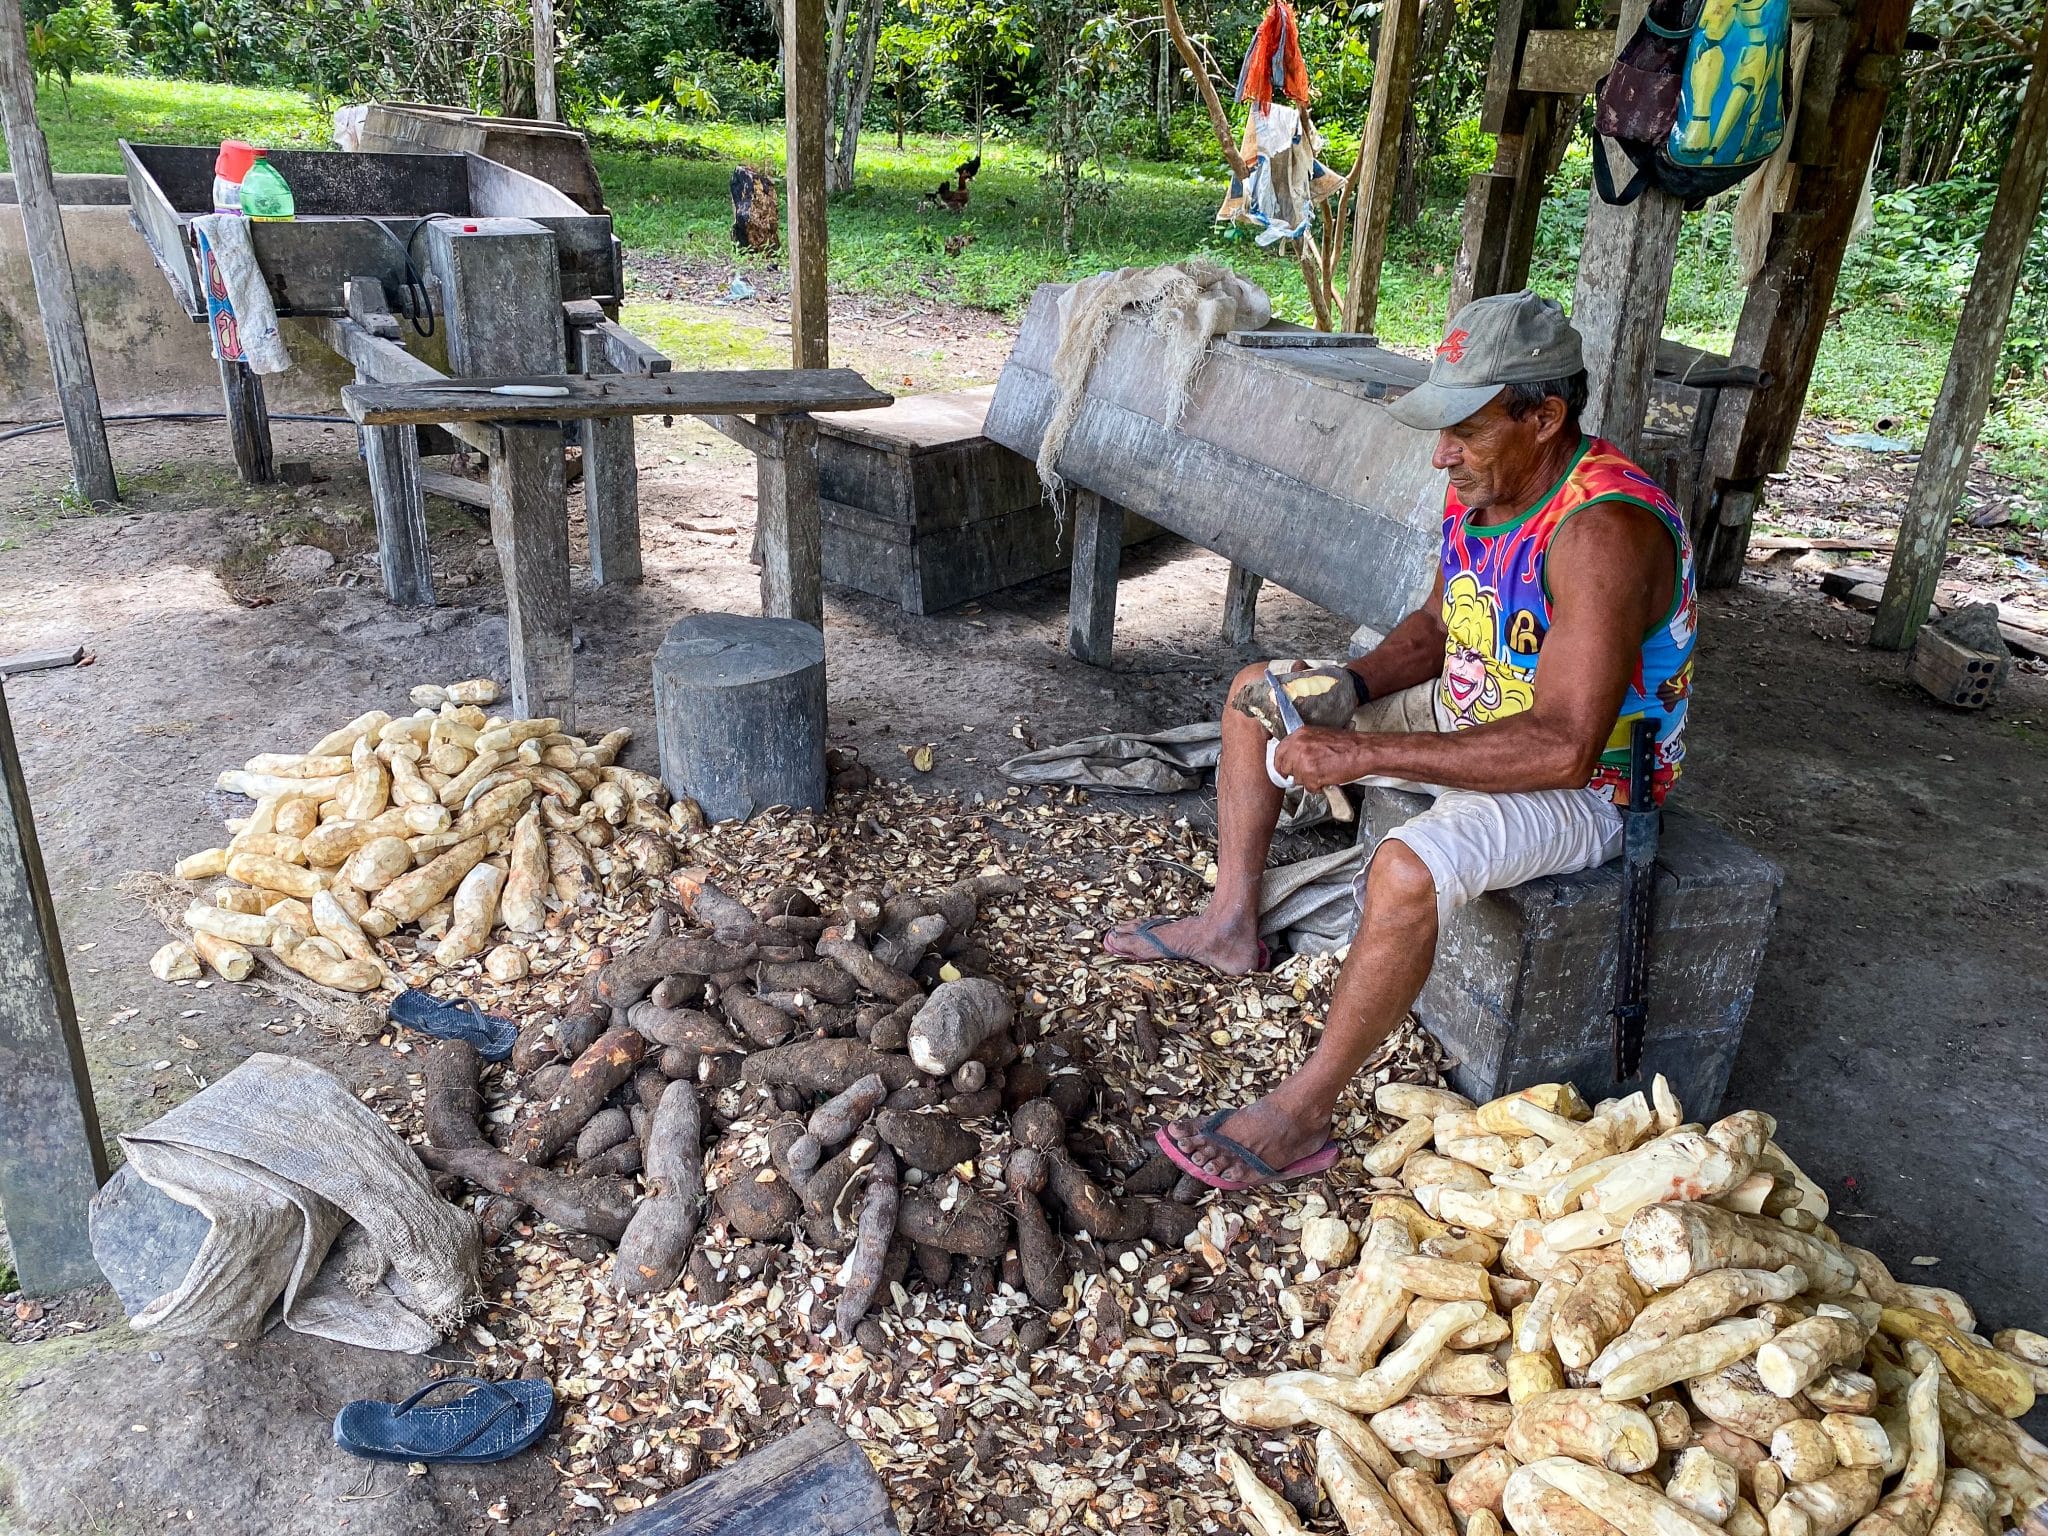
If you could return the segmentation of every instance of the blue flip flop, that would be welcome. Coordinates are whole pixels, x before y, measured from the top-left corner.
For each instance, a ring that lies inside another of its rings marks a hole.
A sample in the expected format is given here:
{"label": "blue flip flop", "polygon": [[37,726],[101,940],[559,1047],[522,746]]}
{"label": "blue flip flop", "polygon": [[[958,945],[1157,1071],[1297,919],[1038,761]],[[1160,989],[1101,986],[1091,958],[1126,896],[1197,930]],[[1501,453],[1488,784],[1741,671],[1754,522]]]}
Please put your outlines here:
{"label": "blue flip flop", "polygon": [[482,1012],[474,1003],[443,1001],[422,990],[409,988],[399,994],[390,1004],[389,1016],[393,1022],[435,1037],[462,1039],[474,1045],[484,1060],[494,1062],[508,1058],[517,1039],[518,1025],[512,1020]]}
{"label": "blue flip flop", "polygon": [[[376,1400],[358,1400],[344,1405],[334,1424],[335,1444],[355,1456],[383,1461],[463,1464],[496,1462],[529,1448],[543,1436],[554,1407],[554,1391],[545,1380],[515,1379],[499,1382],[467,1377],[435,1380],[396,1405]],[[474,1389],[451,1403],[421,1407],[423,1399],[446,1388],[464,1386]]]}
{"label": "blue flip flop", "polygon": [[[1211,970],[1217,969],[1199,958],[1174,949],[1159,936],[1156,930],[1180,919],[1167,915],[1158,915],[1139,920],[1130,931],[1132,936],[1142,940],[1156,950],[1160,958],[1197,964]],[[1271,953],[1264,940],[1258,940],[1253,973],[1269,971],[1271,964]],[[1116,951],[1106,951],[1114,955]]]}

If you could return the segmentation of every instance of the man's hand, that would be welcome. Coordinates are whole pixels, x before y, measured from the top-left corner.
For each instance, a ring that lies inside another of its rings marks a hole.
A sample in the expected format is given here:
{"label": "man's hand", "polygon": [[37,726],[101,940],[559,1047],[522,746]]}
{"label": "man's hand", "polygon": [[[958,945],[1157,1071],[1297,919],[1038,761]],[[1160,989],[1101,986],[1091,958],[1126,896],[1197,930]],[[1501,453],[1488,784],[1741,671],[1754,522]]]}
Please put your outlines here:
{"label": "man's hand", "polygon": [[1364,761],[1367,755],[1365,738],[1348,730],[1305,725],[1302,729],[1279,742],[1274,751],[1274,768],[1306,789],[1319,790],[1353,781],[1373,771]]}

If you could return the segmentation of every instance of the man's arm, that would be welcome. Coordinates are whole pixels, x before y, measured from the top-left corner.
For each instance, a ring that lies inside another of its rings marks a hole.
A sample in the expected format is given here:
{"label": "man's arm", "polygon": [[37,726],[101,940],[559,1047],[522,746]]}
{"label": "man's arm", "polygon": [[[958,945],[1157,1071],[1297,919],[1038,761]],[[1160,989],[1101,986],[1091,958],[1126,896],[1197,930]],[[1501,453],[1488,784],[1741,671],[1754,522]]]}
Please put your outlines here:
{"label": "man's arm", "polygon": [[1547,561],[1554,617],[1540,654],[1533,707],[1510,717],[1455,733],[1360,733],[1308,727],[1279,744],[1274,767],[1311,789],[1376,775],[1493,793],[1584,787],[1594,771],[1638,664],[1643,636],[1669,606],[1676,577],[1671,535],[1651,513],[1624,503],[1599,503],[1575,515],[1557,535]]}
{"label": "man's arm", "polygon": [[1442,669],[1446,634],[1442,618],[1442,575],[1440,567],[1429,595],[1422,606],[1405,617],[1372,651],[1348,664],[1350,670],[1362,677],[1374,699],[1435,679]]}

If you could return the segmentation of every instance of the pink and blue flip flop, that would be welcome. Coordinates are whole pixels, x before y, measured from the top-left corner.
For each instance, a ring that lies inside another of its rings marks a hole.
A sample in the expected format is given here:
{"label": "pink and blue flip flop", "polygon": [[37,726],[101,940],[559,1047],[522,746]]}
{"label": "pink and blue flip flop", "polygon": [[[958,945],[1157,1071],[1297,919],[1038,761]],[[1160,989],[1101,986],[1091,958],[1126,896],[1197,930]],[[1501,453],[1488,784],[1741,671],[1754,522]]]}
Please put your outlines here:
{"label": "pink and blue flip flop", "polygon": [[[1198,964],[1212,970],[1217,969],[1199,958],[1174,949],[1159,936],[1156,930],[1181,919],[1166,915],[1158,915],[1139,920],[1130,931],[1132,936],[1142,940],[1153,948],[1161,959]],[[1264,940],[1259,940],[1253,973],[1265,972],[1271,968],[1271,953]],[[1107,949],[1107,933],[1103,941],[1106,952],[1124,959],[1135,959]]]}
{"label": "pink and blue flip flop", "polygon": [[1220,1132],[1220,1126],[1236,1111],[1223,1109],[1200,1123],[1197,1128],[1203,1137],[1253,1170],[1257,1177],[1248,1181],[1225,1180],[1202,1169],[1176,1144],[1165,1126],[1155,1132],[1155,1139],[1164,1155],[1185,1174],[1208,1187],[1227,1192],[1241,1192],[1315,1176],[1333,1167],[1341,1155],[1338,1143],[1333,1138],[1312,1154],[1277,1170],[1252,1151]]}

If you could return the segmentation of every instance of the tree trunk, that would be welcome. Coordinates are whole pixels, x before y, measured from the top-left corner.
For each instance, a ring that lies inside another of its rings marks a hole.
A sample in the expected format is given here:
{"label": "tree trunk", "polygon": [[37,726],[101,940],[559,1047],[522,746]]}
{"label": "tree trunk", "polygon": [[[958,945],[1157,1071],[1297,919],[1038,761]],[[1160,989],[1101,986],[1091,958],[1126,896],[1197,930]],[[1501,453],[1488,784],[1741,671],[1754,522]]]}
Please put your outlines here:
{"label": "tree trunk", "polygon": [[1172,152],[1171,131],[1173,71],[1173,53],[1170,38],[1162,31],[1158,37],[1155,76],[1155,158],[1163,161],[1170,158]]}
{"label": "tree trunk", "polygon": [[853,47],[843,100],[843,114],[828,171],[828,192],[850,191],[853,185],[859,135],[873,80],[877,45],[885,6],[882,0],[864,0]]}
{"label": "tree trunk", "polygon": [[905,120],[904,95],[908,72],[907,62],[899,62],[895,95],[895,146],[900,152],[905,146]]}
{"label": "tree trunk", "polygon": [[499,56],[499,111],[502,116],[517,118],[532,118],[536,106],[530,62],[509,52]]}

